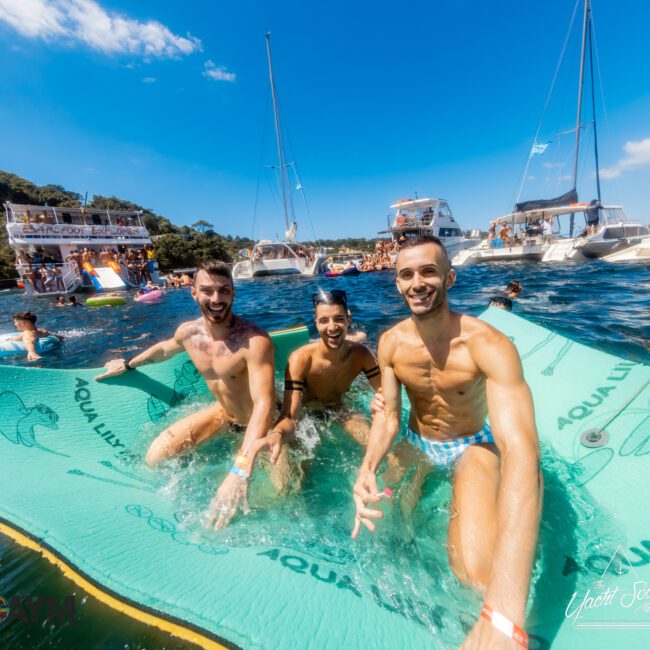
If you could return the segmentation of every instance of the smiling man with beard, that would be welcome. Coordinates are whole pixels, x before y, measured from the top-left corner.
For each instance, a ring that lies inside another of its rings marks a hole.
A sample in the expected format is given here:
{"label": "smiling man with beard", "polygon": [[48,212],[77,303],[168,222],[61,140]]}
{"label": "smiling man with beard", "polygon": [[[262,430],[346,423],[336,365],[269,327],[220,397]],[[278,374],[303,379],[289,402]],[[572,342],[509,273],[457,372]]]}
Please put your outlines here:
{"label": "smiling man with beard", "polygon": [[248,482],[253,466],[251,451],[255,442],[267,433],[271,426],[274,408],[274,366],[273,345],[267,333],[257,326],[236,316],[231,312],[235,291],[230,270],[225,263],[216,261],[198,265],[191,294],[202,312],[201,318],[180,324],[172,338],[155,345],[129,360],[119,359],[109,361],[105,366],[106,372],[95,379],[100,380],[119,375],[143,365],[163,361],[181,352],[186,351],[217,401],[212,405],[174,423],[156,438],[147,451],[146,462],[152,465],[195,447],[230,429],[245,431],[241,448],[236,455],[232,468],[218,489],[209,509],[209,522],[219,529],[227,525],[241,503],[246,512]]}
{"label": "smiling man with beard", "polygon": [[382,500],[375,475],[400,430],[402,385],[406,390],[411,406],[406,439],[397,446],[412,445],[420,466],[447,471],[454,479],[448,538],[448,551],[451,568],[460,581],[482,593],[485,602],[481,616],[462,645],[462,650],[494,649],[513,650],[525,646],[524,617],[537,538],[542,499],[542,481],[532,399],[516,349],[506,336],[480,320],[450,311],[446,295],[456,280],[443,245],[435,236],[408,240],[397,257],[397,286],[412,314],[380,337],[379,348],[383,398],[375,399],[380,407],[374,416],[366,454],[353,492],[357,510],[353,536],[357,536],[362,525],[374,532],[383,512],[369,506]]}

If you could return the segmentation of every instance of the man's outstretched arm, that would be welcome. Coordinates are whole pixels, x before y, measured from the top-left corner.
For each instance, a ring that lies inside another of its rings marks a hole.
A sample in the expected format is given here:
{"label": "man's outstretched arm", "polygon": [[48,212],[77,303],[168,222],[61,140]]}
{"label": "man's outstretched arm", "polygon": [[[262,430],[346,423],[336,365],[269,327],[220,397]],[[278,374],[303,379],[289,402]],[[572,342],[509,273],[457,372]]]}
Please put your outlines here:
{"label": "man's outstretched arm", "polygon": [[140,366],[163,361],[176,355],[184,350],[183,342],[183,331],[186,324],[182,324],[176,331],[173,337],[167,340],[157,343],[128,361],[129,367],[127,368],[125,359],[113,359],[105,364],[105,372],[94,379],[99,381],[109,377],[121,375],[130,368],[132,369]]}
{"label": "man's outstretched arm", "polygon": [[[541,473],[539,443],[535,425],[532,395],[524,377],[518,353],[511,342],[499,332],[489,331],[472,343],[471,354],[476,364],[486,377],[486,390],[491,430],[501,457],[501,477],[497,499],[497,522],[498,530],[491,572],[485,594],[485,604],[523,628],[531,574],[536,548],[541,511],[543,482]],[[485,638],[501,634],[485,620],[480,619],[461,648],[478,648]]]}
{"label": "man's outstretched arm", "polygon": [[401,386],[392,367],[392,346],[385,333],[380,339],[378,353],[381,376],[381,385],[384,398],[384,412],[376,412],[374,415],[365,456],[354,487],[354,498],[357,510],[352,537],[357,538],[362,524],[372,532],[377,528],[372,520],[382,518],[382,512],[368,507],[368,503],[377,503],[381,499],[376,482],[376,473],[382,461],[386,457],[399,430],[401,415]]}

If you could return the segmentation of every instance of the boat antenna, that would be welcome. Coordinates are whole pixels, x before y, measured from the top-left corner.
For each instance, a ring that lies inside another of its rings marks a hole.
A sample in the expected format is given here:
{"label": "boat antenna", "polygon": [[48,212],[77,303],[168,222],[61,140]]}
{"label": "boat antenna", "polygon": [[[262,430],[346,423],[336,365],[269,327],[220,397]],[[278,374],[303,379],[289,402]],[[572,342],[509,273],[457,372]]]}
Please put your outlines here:
{"label": "boat antenna", "polygon": [[595,81],[593,67],[592,28],[593,18],[590,6],[589,8],[588,38],[589,48],[590,71],[591,79],[591,95],[594,137],[595,172],[596,176],[597,197],[599,202],[601,202],[601,190],[599,170],[599,159],[596,120],[595,89]]}
{"label": "boat antenna", "polygon": [[289,231],[289,225],[287,201],[288,180],[282,136],[279,112],[272,63],[270,44],[270,32],[266,32],[266,44],[271,88],[273,103],[275,125],[279,164],[280,179],[285,227],[285,231]]}

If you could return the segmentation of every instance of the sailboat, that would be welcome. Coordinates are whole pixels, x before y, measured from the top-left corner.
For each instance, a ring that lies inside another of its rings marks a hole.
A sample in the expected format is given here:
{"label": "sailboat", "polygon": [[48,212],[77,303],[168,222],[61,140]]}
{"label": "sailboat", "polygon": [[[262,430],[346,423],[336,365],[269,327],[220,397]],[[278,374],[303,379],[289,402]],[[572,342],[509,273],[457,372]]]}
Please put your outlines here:
{"label": "sailboat", "polygon": [[261,240],[247,254],[247,258],[236,263],[233,269],[233,278],[237,280],[274,275],[314,275],[320,272],[321,267],[326,257],[314,250],[294,241],[297,233],[298,224],[296,219],[289,175],[290,164],[287,165],[272,60],[270,42],[270,33],[266,33],[266,46],[273,106],[278,162],[279,180],[284,219],[284,237],[283,241]]}
{"label": "sailboat", "polygon": [[[537,199],[520,202],[518,196],[513,213],[491,220],[491,237],[474,247],[462,251],[452,259],[452,265],[461,266],[488,261],[529,260],[549,262],[601,257],[622,249],[650,234],[650,229],[639,222],[628,219],[620,205],[602,205],[599,166],[593,67],[592,20],[590,0],[585,0],[584,7],[573,165],[572,188],[563,195],[549,199]],[[589,51],[596,187],[598,199],[589,203],[579,202],[577,190],[578,165],[581,141],[582,121],[582,107],[587,47]],[[533,156],[544,151],[545,145],[537,144],[537,134],[523,173],[519,195],[527,175],[529,163]],[[584,215],[585,229],[579,234],[575,234],[575,215]],[[561,235],[561,218],[569,218],[568,237]]]}

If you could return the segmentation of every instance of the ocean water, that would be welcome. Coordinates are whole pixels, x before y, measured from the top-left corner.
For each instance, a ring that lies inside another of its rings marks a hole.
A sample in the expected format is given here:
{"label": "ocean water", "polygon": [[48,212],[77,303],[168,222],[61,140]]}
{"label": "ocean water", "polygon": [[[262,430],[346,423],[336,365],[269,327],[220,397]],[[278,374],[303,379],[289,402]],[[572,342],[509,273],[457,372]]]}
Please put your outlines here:
{"label": "ocean water", "polygon": [[[388,516],[382,538],[365,538],[357,548],[349,539],[351,470],[360,463],[361,450],[342,434],[336,421],[324,428],[308,419],[301,424],[302,449],[312,466],[299,496],[271,499],[251,516],[237,519],[222,535],[221,543],[236,545],[275,542],[306,548],[316,540],[324,547],[337,550],[341,563],[355,557],[353,572],[371,572],[376,585],[391,585],[398,576],[410,576],[402,588],[418,597],[421,580],[433,575],[448,598],[459,606],[474,597],[458,589],[448,569],[444,546],[432,540],[445,540],[450,492],[448,481],[434,476],[426,482],[424,497],[414,514],[410,530],[403,530],[396,517]],[[636,361],[650,362],[650,274],[648,265],[609,265],[598,262],[557,266],[521,263],[505,263],[460,269],[449,299],[453,309],[478,316],[492,295],[497,295],[510,280],[517,279],[525,287],[513,311],[590,346]],[[39,315],[39,324],[67,338],[59,348],[34,365],[62,368],[98,366],[113,357],[134,355],[157,340],[169,337],[179,323],[199,314],[187,288],[169,292],[161,304],[147,305],[130,301],[123,307],[60,309],[48,298],[28,299],[17,293],[0,293],[0,334],[12,330],[11,313],[29,308]],[[0,542],[0,595],[78,594],[75,626],[28,626],[17,622],[0,629],[0,648],[185,648],[191,646],[116,613],[83,594],[55,568],[2,538]],[[374,349],[381,332],[408,314],[395,287],[395,273],[388,271],[343,278],[269,278],[236,284],[235,312],[272,331],[305,321],[315,337],[311,295],[318,287],[346,289],[356,327],[367,332],[370,344]],[[195,503],[205,501],[213,487],[204,478],[205,459],[230,452],[224,439],[180,465],[180,474],[171,467],[161,472],[164,494],[188,514],[187,526],[198,525]],[[566,492],[553,486],[564,482],[566,469],[553,457],[544,459],[547,504]],[[545,541],[560,532],[561,504],[556,503],[542,523],[537,576],[544,561]],[[277,527],[287,517],[298,517],[305,523],[299,536],[283,541]],[[584,506],[573,509],[587,519],[598,515],[577,489],[569,496]],[[605,541],[585,535],[579,542],[592,548]],[[151,432],[143,432],[141,443],[143,453]],[[2,363],[23,364],[25,359],[13,358]],[[607,525],[597,527],[601,536],[606,536]],[[415,542],[418,552],[415,560],[411,551]],[[253,484],[251,500],[255,499],[257,487]]]}

